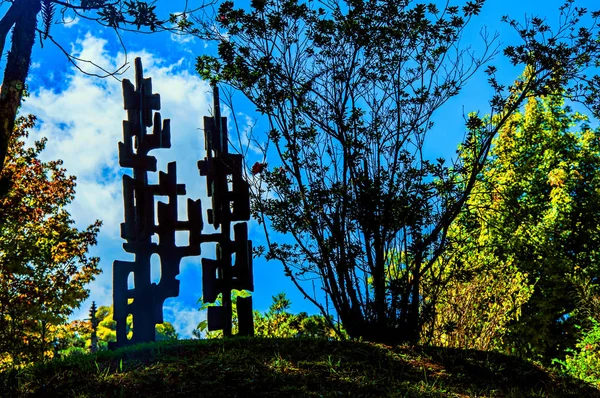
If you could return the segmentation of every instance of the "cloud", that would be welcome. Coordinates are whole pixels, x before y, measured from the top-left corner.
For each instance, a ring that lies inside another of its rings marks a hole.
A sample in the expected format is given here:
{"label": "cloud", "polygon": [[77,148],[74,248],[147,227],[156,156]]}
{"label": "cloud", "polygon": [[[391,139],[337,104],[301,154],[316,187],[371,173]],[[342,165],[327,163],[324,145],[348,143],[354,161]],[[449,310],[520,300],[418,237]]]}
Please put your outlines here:
{"label": "cloud", "polygon": [[66,19],[65,17],[64,25],[62,25],[66,28],[71,28],[79,24],[81,20],[80,19],[80,18],[76,16],[71,19]]}
{"label": "cloud", "polygon": [[172,323],[180,338],[192,338],[192,333],[199,323],[206,319],[206,311],[199,311],[198,308],[193,308],[176,301],[170,301],[174,299],[168,299],[165,303],[163,311],[164,315],[164,320]]}
{"label": "cloud", "polygon": [[[122,178],[124,172],[130,173],[129,169],[122,169],[118,164],[118,142],[122,140],[122,120],[127,118],[123,105],[121,82],[113,78],[101,79],[83,74],[72,67],[64,76],[64,80],[53,87],[39,87],[31,92],[21,110],[22,114],[35,114],[40,122],[29,137],[31,141],[49,137],[46,148],[41,157],[45,160],[62,159],[69,175],[77,176],[76,196],[69,210],[78,227],[83,229],[99,218],[104,223],[98,238],[98,244],[90,254],[100,256],[103,273],[90,285],[91,297],[72,317],[85,318],[92,299],[99,305],[110,305],[112,301],[112,264],[114,260],[131,260],[131,255],[123,252],[119,226],[123,219]],[[144,77],[152,77],[153,92],[161,95],[161,115],[171,119],[172,148],[150,152],[158,159],[158,171],[166,171],[168,161],[177,161],[177,182],[186,184],[187,191],[186,198],[203,198],[203,208],[208,208],[204,179],[199,176],[196,163],[204,155],[202,117],[209,114],[209,85],[183,68],[183,59],[164,60],[147,51],[128,53],[128,62],[139,56],[143,59]],[[124,63],[125,54],[108,51],[107,41],[89,34],[72,45],[73,53],[80,58],[89,60],[108,70],[114,70]],[[80,66],[89,73],[99,72],[91,64],[85,63]],[[134,70],[131,66],[122,77],[134,81]],[[156,173],[149,173],[149,181],[157,181]],[[180,205],[180,217],[185,217],[186,209]],[[180,279],[185,278],[183,267]],[[32,73],[42,73],[35,69]]]}
{"label": "cloud", "polygon": [[189,48],[190,45],[195,43],[196,42],[196,38],[192,36],[185,34],[170,33],[170,37],[171,41],[181,45],[187,52],[193,52]]}

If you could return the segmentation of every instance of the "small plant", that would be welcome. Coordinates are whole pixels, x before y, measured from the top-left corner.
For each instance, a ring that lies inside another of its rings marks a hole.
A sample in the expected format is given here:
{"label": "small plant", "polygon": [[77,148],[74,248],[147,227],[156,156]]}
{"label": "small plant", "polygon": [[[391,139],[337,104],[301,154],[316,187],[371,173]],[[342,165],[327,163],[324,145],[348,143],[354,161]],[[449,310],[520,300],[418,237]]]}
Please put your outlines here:
{"label": "small plant", "polygon": [[341,359],[339,359],[335,360],[331,355],[329,355],[326,362],[330,373],[337,373],[337,369],[340,368],[341,363]]}
{"label": "small plant", "polygon": [[[566,350],[572,355],[567,355],[564,361],[553,358],[553,363],[558,363],[562,369],[563,373],[567,374],[592,384],[597,387],[600,387],[600,322],[592,318],[588,318],[592,323],[591,329],[584,331],[580,340],[576,345],[576,349],[570,349]],[[576,326],[580,329],[582,327]]]}
{"label": "small plant", "polygon": [[275,370],[279,372],[284,372],[288,371],[293,370],[295,369],[293,363],[287,359],[282,356],[279,352],[277,352],[272,360],[270,365],[271,369]]}
{"label": "small plant", "polygon": [[96,368],[96,372],[99,378],[101,379],[105,379],[109,378],[110,374],[110,366],[107,366],[103,369],[97,361],[94,361],[95,366]]}

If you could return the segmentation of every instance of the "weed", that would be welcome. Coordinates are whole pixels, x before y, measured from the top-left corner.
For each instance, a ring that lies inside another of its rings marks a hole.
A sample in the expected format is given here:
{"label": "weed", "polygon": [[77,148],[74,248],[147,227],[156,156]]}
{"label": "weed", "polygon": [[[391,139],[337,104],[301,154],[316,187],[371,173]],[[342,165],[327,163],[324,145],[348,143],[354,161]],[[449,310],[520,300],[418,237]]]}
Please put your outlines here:
{"label": "weed", "polygon": [[341,359],[338,358],[337,361],[333,359],[331,355],[330,354],[327,358],[327,363],[326,361],[330,373],[337,373],[337,369],[339,368],[341,363]]}

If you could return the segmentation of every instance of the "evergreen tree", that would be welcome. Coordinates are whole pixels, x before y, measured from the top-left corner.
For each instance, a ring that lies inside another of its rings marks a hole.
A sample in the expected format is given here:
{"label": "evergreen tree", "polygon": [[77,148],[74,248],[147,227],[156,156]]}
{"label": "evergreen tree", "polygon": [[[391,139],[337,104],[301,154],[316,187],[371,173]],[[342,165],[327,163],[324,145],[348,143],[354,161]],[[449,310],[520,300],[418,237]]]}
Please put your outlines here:
{"label": "evergreen tree", "polygon": [[[441,295],[448,299],[452,294],[479,286],[487,289],[489,295],[483,294],[473,298],[478,302],[478,310],[471,314],[464,312],[468,296],[458,294],[438,309],[438,317],[447,317],[453,305],[454,313],[463,317],[470,316],[471,324],[479,324],[497,303],[506,302],[503,315],[512,322],[502,326],[505,347],[522,354],[548,360],[563,355],[565,349],[574,347],[578,332],[574,325],[588,325],[588,315],[597,310],[592,304],[598,301],[600,278],[600,229],[597,224],[600,217],[600,130],[591,129],[588,118],[566,106],[560,96],[551,95],[529,99],[524,112],[515,113],[499,134],[491,150],[488,163],[479,176],[472,193],[451,232],[455,247],[459,248],[448,269],[458,272],[467,264],[468,275],[462,284],[455,284]],[[489,280],[489,275],[495,275],[497,280]]]}

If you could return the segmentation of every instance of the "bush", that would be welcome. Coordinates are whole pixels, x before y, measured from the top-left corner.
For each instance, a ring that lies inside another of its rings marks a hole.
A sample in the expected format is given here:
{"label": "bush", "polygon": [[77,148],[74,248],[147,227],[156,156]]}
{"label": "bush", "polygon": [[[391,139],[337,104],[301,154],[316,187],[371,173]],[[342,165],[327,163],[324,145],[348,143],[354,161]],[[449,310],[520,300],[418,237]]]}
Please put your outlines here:
{"label": "bush", "polygon": [[436,282],[425,277],[423,291],[437,296],[436,303],[431,320],[424,325],[422,335],[422,344],[467,349],[486,350],[506,350],[505,337],[509,331],[509,325],[519,320],[522,306],[529,300],[533,292],[533,285],[528,284],[528,275],[512,265],[503,263],[494,256],[488,256],[484,253],[477,253],[475,250],[468,255],[444,267],[435,265],[431,268],[433,273],[445,272],[447,282],[440,286]]}
{"label": "bush", "polygon": [[600,387],[600,322],[590,317],[593,326],[590,329],[583,332],[580,340],[576,345],[576,349],[566,349],[571,355],[567,355],[564,361],[556,359],[553,360],[553,363],[558,363],[564,373],[592,384],[597,387]]}

